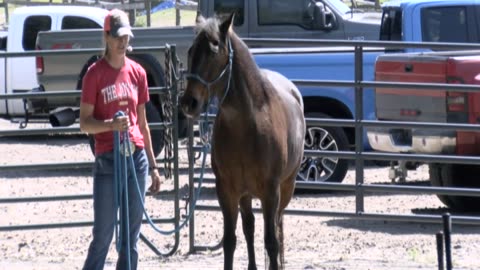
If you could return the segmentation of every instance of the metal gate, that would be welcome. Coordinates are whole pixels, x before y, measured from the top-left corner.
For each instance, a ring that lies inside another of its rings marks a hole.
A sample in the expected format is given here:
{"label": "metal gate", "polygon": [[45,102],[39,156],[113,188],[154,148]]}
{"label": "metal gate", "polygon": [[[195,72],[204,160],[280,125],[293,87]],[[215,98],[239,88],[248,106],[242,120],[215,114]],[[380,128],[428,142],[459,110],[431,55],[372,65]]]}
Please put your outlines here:
{"label": "metal gate", "polygon": [[[351,192],[355,194],[355,211],[351,212],[339,211],[322,211],[291,209],[287,208],[285,212],[288,215],[341,217],[363,220],[375,220],[426,223],[443,223],[445,218],[441,215],[411,214],[382,214],[365,211],[364,198],[366,193],[377,192],[387,193],[392,192],[407,194],[434,194],[468,196],[480,196],[480,189],[465,188],[425,187],[405,185],[368,184],[364,182],[364,164],[366,160],[383,160],[394,161],[403,160],[423,162],[466,164],[473,164],[480,165],[480,157],[474,157],[447,155],[399,154],[364,151],[363,142],[363,128],[373,126],[406,128],[419,127],[429,129],[439,128],[451,130],[459,130],[480,131],[480,125],[458,124],[375,121],[363,119],[363,88],[383,87],[410,88],[415,87],[420,90],[435,89],[447,89],[451,91],[479,91],[480,87],[472,85],[396,83],[365,81],[363,74],[363,54],[367,48],[403,49],[407,48],[445,50],[480,50],[480,45],[464,44],[401,42],[345,41],[334,41],[275,39],[244,39],[250,46],[255,45],[257,41],[264,46],[271,47],[312,47],[311,51],[307,49],[302,52],[317,52],[319,47],[328,46],[350,47],[354,50],[355,68],[354,80],[347,81],[329,80],[291,80],[298,86],[315,86],[350,87],[355,93],[355,112],[354,119],[324,119],[306,118],[307,124],[320,124],[326,126],[355,128],[355,150],[339,152],[306,150],[304,156],[322,156],[353,160],[355,161],[355,184],[327,183],[297,182],[297,187],[319,190],[331,190]],[[189,173],[190,179],[190,195],[195,202],[195,184],[202,183],[214,183],[214,178],[201,179],[194,171],[195,167],[194,158],[190,157]],[[195,221],[193,216],[191,221],[190,232],[190,252],[216,249],[220,247],[221,243],[213,246],[197,245],[195,241]],[[480,217],[451,215],[452,224],[480,224]],[[219,211],[219,206],[196,204],[190,204],[190,211]],[[189,153],[199,152],[203,148],[193,144],[194,140],[190,136],[189,147]],[[215,115],[208,115],[208,120],[213,120]],[[278,53],[281,51],[277,48],[271,53]],[[269,53],[266,48],[262,53]],[[253,210],[259,213],[259,208]]]}
{"label": "metal gate", "polygon": [[[178,84],[178,65],[175,51],[176,47],[168,45],[164,46],[135,48],[135,52],[150,53],[154,51],[164,52],[166,56],[166,87],[150,87],[150,94],[160,94],[166,102],[171,102],[169,117],[163,122],[149,123],[150,129],[164,129],[168,135],[166,149],[170,154],[162,159],[157,158],[157,161],[165,164],[165,169],[171,171],[174,183],[174,206],[171,217],[151,220],[155,223],[171,224],[173,228],[174,242],[165,253],[161,251],[141,233],[140,238],[158,255],[170,255],[175,253],[179,245],[179,224],[180,220],[179,205],[178,148],[178,112],[177,108]],[[19,170],[50,170],[73,169],[91,169],[94,162],[65,162],[61,163],[22,164],[8,165],[0,165],[0,172]],[[0,130],[0,137],[18,137],[30,135],[56,135],[72,133],[79,134],[81,130],[77,127],[53,127],[51,128],[29,129]],[[92,194],[77,195],[21,197],[14,197],[0,198],[0,204],[4,204],[77,200],[92,200]],[[48,220],[42,223],[0,226],[0,231],[31,230],[92,226],[93,221],[77,222],[49,223]],[[80,97],[80,90],[65,90],[52,93],[40,93],[0,94],[0,100],[21,99],[26,103],[28,98],[49,97],[61,97],[65,96]],[[101,49],[64,50],[60,51],[52,50],[46,50],[39,52],[5,53],[0,57],[12,57],[39,56],[51,54],[72,54],[86,52],[96,55]],[[28,111],[25,115],[25,121],[28,121]]]}

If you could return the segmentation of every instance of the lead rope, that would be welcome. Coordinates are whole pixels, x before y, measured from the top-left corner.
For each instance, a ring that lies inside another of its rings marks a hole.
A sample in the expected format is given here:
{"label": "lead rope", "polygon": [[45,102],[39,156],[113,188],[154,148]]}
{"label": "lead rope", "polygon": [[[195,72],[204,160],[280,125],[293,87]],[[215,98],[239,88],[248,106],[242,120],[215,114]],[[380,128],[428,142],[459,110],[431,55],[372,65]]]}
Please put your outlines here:
{"label": "lead rope", "polygon": [[[129,224],[128,205],[128,187],[127,183],[128,179],[128,173],[127,169],[131,170],[130,173],[132,179],[136,184],[136,188],[138,196],[142,197],[142,196],[136,175],[135,166],[133,159],[132,151],[130,147],[130,139],[127,131],[121,133],[117,131],[114,134],[114,177],[115,181],[114,188],[114,197],[115,209],[120,209],[120,219],[115,212],[115,236],[117,252],[120,252],[121,244],[125,234],[127,238],[127,251],[129,270],[131,265],[130,258]],[[142,200],[142,208],[145,216],[148,222],[155,231],[164,235],[175,233],[185,226],[192,216],[194,211],[190,212],[185,220],[176,228],[172,230],[162,230],[155,225],[148,214],[145,208],[144,202]],[[202,163],[201,177],[193,203],[193,209],[195,209],[196,202],[200,194],[206,160],[206,155],[209,150],[209,146],[205,146],[203,150],[204,152]],[[126,115],[120,111],[114,116],[116,117]],[[121,143],[121,138],[124,141]],[[122,146],[122,151],[119,150]],[[123,201],[119,200],[121,197]]]}
{"label": "lead rope", "polygon": [[[120,209],[120,236],[118,233],[118,222],[117,210],[115,214],[115,236],[117,252],[120,252],[123,234],[126,230],[127,243],[128,269],[131,269],[130,252],[130,244],[128,202],[128,190],[127,179],[128,181],[127,165],[131,170],[131,174],[136,184],[137,192],[141,199],[142,196],[136,175],[135,167],[131,151],[129,135],[127,131],[122,133],[123,145],[120,141],[120,132],[116,131],[114,134],[114,176],[115,180],[114,191],[114,197],[115,209]],[[210,96],[210,86],[220,79],[228,70],[228,78],[226,88],[219,105],[223,103],[229,91],[232,72],[233,51],[230,40],[228,40],[229,52],[229,60],[228,64],[221,73],[218,78],[211,82],[207,82],[195,74],[187,74],[187,78],[191,77],[198,80],[207,86],[208,91]],[[142,200],[142,208],[145,216],[152,228],[157,232],[164,235],[168,235],[180,231],[192,217],[194,210],[190,212],[184,221],[175,229],[166,231],[162,230],[155,225],[148,214],[145,208],[144,202]],[[209,140],[203,145],[202,165],[198,187],[194,197],[192,209],[195,209],[197,200],[199,198],[204,176],[207,153],[211,150]],[[114,115],[116,117],[125,115],[121,110]],[[204,121],[208,123],[208,111],[204,116]],[[120,146],[123,146],[122,153],[129,153],[125,155],[120,155]],[[211,99],[210,97],[207,106],[210,107]],[[123,197],[123,204],[118,198]],[[127,158],[129,163],[128,165]]]}
{"label": "lead rope", "polygon": [[[116,246],[116,251],[120,254],[123,241],[125,236],[127,263],[127,269],[131,270],[130,243],[129,212],[128,209],[129,202],[128,193],[128,182],[127,159],[126,155],[122,155],[120,152],[120,147],[123,147],[122,152],[126,154],[126,148],[130,145],[128,131],[121,132],[115,131],[114,134],[114,198],[115,212],[114,227]],[[115,114],[115,118],[125,115],[121,110]],[[129,146],[128,149],[131,159],[131,151]],[[123,144],[120,142],[121,136],[123,139]]]}

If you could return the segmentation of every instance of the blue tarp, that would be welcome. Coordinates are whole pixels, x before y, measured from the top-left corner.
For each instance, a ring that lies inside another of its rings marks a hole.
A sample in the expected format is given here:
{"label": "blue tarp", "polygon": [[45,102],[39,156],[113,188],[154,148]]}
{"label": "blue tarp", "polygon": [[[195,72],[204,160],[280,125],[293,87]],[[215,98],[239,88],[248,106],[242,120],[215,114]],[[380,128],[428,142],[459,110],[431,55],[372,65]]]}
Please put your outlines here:
{"label": "blue tarp", "polygon": [[156,6],[151,8],[151,14],[156,12],[175,7],[175,0],[166,0]]}
{"label": "blue tarp", "polygon": [[[172,8],[176,7],[175,6],[175,0],[165,0],[156,6],[151,8],[151,14],[155,13],[156,12]],[[180,4],[188,4],[189,1],[180,0]],[[142,13],[141,11],[141,15],[145,15],[147,11],[143,11]]]}

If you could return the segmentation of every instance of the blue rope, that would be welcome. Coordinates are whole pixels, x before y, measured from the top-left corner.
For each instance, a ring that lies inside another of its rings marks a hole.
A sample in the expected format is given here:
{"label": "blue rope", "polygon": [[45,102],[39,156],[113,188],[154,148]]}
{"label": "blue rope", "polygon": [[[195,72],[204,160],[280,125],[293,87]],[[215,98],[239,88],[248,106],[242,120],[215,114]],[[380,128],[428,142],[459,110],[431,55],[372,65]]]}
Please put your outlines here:
{"label": "blue rope", "polygon": [[[122,152],[126,154],[126,147],[130,145],[128,131],[121,132],[115,131],[114,134],[114,186],[115,222],[114,232],[115,230],[116,249],[119,253],[125,236],[127,263],[127,269],[131,269],[130,243],[129,213],[128,208],[129,204],[128,193],[128,182],[127,159],[125,155],[120,154],[120,147],[123,147]],[[126,115],[120,111],[115,114],[115,118]],[[123,138],[123,145],[121,142],[121,134]],[[128,147],[128,151],[131,152],[130,147]]]}
{"label": "blue rope", "polygon": [[[117,210],[119,205],[121,209],[123,203],[128,207],[128,193],[123,202],[119,200],[122,194],[122,190],[126,193],[128,192],[127,181],[127,166],[131,171],[131,175],[135,183],[138,196],[143,197],[136,175],[135,167],[132,153],[131,152],[130,143],[128,132],[125,131],[122,135],[123,141],[123,145],[120,141],[120,132],[114,132],[114,155],[115,177],[116,181],[115,188],[115,194],[114,198],[116,207]],[[202,167],[200,175],[200,179],[193,203],[193,211],[190,211],[186,219],[176,228],[172,230],[162,230],[155,225],[146,210],[144,203],[142,201],[142,208],[145,216],[148,222],[155,231],[164,235],[169,235],[180,231],[192,217],[196,204],[198,198],[199,198],[205,171],[206,156],[210,148],[210,144],[205,144],[203,148],[203,152]],[[117,252],[120,250],[122,238],[122,230],[120,230],[120,237],[118,236],[117,229],[118,220],[117,219],[117,215],[115,215],[115,238],[117,242]],[[128,224],[128,208],[127,209],[125,217],[120,216],[120,224],[126,224],[123,226],[125,230],[129,231]],[[130,251],[129,234],[127,234],[127,244],[129,260],[130,260]],[[120,154],[119,146],[123,146],[122,153],[129,153],[125,155]],[[115,116],[117,117],[125,114],[120,111]],[[205,120],[207,120],[207,115],[205,115]],[[117,175],[121,177],[117,180]],[[121,179],[125,179],[122,182]]]}

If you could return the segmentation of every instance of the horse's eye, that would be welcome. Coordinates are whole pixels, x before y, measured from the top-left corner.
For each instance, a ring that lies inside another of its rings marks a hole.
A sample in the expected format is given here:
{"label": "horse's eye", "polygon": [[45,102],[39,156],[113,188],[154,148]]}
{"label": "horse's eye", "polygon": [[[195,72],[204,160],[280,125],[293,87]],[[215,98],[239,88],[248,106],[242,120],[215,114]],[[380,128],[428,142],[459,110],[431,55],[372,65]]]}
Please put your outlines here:
{"label": "horse's eye", "polygon": [[210,41],[209,44],[209,46],[212,52],[217,53],[218,53],[219,49],[219,45],[218,41]]}

